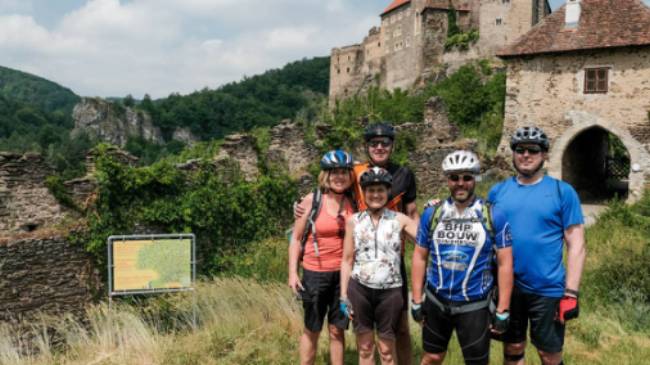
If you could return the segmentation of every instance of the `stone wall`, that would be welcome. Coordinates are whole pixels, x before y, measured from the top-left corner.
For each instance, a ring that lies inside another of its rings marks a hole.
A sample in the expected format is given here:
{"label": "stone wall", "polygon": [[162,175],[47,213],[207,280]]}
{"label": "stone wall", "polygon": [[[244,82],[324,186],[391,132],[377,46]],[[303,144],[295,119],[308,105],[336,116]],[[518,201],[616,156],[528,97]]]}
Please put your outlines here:
{"label": "stone wall", "polygon": [[72,244],[60,235],[46,235],[0,240],[0,321],[4,322],[35,319],[40,313],[54,316],[70,313],[82,318],[86,304],[90,303],[100,287],[99,273],[94,269],[92,261],[82,246]]}
{"label": "stone wall", "polygon": [[480,28],[479,26],[480,39],[478,43],[481,56],[492,56],[497,51],[526,33],[532,26],[534,5],[535,1],[531,1],[513,0],[509,1],[497,0],[485,0],[481,1],[480,16]]}
{"label": "stone wall", "polygon": [[225,137],[224,141],[218,154],[215,158],[216,161],[227,159],[231,159],[237,162],[242,173],[245,179],[249,181],[256,179],[259,174],[258,162],[259,162],[255,145],[255,141],[254,137],[248,134],[234,134]]}
{"label": "stone wall", "polygon": [[[611,50],[558,55],[538,56],[531,59],[513,59],[508,61],[508,72],[506,98],[506,110],[503,136],[499,148],[499,153],[509,156],[508,138],[516,128],[525,124],[536,124],[545,130],[551,140],[552,147],[549,156],[549,173],[562,178],[562,159],[566,149],[578,134],[592,127],[600,127],[614,134],[621,139],[630,154],[632,164],[638,164],[640,170],[630,173],[630,200],[639,198],[650,172],[650,122],[648,114],[650,110],[650,47],[643,48]],[[584,69],[589,67],[609,67],[609,91],[605,94],[584,94]]]}
{"label": "stone wall", "polygon": [[28,154],[22,155],[4,152],[0,152],[0,234],[6,233],[30,231],[45,227],[56,225],[64,217],[64,210],[49,191],[45,184],[46,177],[52,174],[52,170],[46,165],[41,155],[37,154]]}

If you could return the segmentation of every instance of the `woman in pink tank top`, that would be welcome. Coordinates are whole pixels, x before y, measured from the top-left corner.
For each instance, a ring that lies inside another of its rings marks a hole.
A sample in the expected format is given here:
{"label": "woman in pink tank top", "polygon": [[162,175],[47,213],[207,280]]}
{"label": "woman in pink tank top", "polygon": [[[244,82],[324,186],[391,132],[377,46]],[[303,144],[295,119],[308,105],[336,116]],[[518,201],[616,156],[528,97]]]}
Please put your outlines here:
{"label": "woman in pink tank top", "polygon": [[[344,344],[344,333],[349,321],[339,310],[340,285],[340,268],[343,252],[343,240],[345,233],[345,220],[354,213],[353,201],[348,194],[353,181],[353,160],[351,155],[341,150],[335,150],[325,154],[321,161],[321,170],[318,180],[321,194],[320,205],[315,214],[311,214],[314,200],[318,200],[315,193],[310,193],[302,199],[302,207],[307,213],[296,219],[289,249],[289,278],[288,283],[293,292],[301,298],[304,311],[304,330],[300,340],[300,364],[313,364],[316,354],[318,339],[324,323],[325,316],[327,316],[330,345],[331,364],[343,364]],[[303,271],[302,281],[298,274],[299,265],[301,258]]]}

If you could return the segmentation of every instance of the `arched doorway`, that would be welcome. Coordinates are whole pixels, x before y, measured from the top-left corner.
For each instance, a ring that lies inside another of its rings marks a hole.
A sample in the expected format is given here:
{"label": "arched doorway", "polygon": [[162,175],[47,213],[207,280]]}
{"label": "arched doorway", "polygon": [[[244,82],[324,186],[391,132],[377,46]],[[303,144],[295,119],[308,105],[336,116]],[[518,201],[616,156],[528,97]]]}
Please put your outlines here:
{"label": "arched doorway", "polygon": [[564,151],[562,158],[562,179],[572,185],[578,193],[582,202],[587,203],[596,203],[617,197],[626,200],[629,189],[630,155],[624,144],[619,138],[602,127],[595,126],[587,129],[576,135]]}

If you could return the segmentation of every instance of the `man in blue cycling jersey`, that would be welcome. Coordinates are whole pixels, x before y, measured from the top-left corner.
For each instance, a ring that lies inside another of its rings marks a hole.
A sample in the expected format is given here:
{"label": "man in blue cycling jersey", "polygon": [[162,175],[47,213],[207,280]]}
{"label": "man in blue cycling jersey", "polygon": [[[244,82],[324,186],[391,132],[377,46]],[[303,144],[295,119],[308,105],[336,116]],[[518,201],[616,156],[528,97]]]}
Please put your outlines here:
{"label": "man in blue cycling jersey", "polygon": [[[537,127],[524,127],[516,130],[511,139],[510,146],[513,152],[513,164],[518,174],[494,186],[489,192],[488,200],[503,212],[511,226],[512,233],[515,282],[510,309],[510,326],[503,336],[504,346],[504,363],[508,365],[523,365],[528,323],[530,322],[530,336],[544,365],[562,364],[562,350],[564,341],[565,321],[578,316],[578,291],[585,258],[584,227],[580,201],[576,192],[569,184],[545,175],[542,169],[549,147],[549,141],[545,133]],[[563,265],[563,244],[566,240],[566,271]]]}
{"label": "man in blue cycling jersey", "polygon": [[[424,353],[421,364],[441,364],[444,359],[452,333],[455,328],[466,364],[483,365],[489,363],[490,327],[494,333],[503,333],[507,328],[510,297],[513,285],[513,264],[509,225],[502,214],[497,209],[486,204],[474,195],[475,177],[481,172],[478,157],[471,151],[455,151],[443,159],[443,172],[447,175],[450,198],[426,209],[421,217],[412,264],[413,295],[412,304],[412,316],[417,321],[423,323],[422,337]],[[498,287],[499,297],[494,316],[490,313],[491,294],[495,283],[493,270],[495,250],[498,268]],[[429,253],[431,255],[429,268],[425,275]],[[422,289],[426,292],[423,301]]]}

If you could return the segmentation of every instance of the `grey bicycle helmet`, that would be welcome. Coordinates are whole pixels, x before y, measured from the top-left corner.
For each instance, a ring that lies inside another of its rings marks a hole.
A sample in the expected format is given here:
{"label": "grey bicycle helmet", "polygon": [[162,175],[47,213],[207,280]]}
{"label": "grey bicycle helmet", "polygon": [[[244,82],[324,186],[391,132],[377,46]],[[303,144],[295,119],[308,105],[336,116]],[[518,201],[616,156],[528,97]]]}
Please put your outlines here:
{"label": "grey bicycle helmet", "polygon": [[389,188],[392,186],[392,175],[386,170],[382,168],[378,167],[372,167],[363,173],[360,178],[360,185],[364,188],[370,185],[377,184],[383,184]]}
{"label": "grey bicycle helmet", "polygon": [[364,134],[364,138],[366,142],[370,141],[372,138],[379,137],[387,137],[394,141],[395,137],[395,132],[394,128],[391,124],[386,122],[381,123],[373,124],[366,127]]}
{"label": "grey bicycle helmet", "polygon": [[451,153],[445,157],[442,163],[442,169],[445,174],[460,172],[470,172],[476,175],[480,173],[480,162],[476,154],[470,151],[462,150],[458,150]]}
{"label": "grey bicycle helmet", "polygon": [[548,151],[549,147],[549,140],[547,136],[544,131],[537,127],[533,126],[527,126],[518,128],[511,137],[510,144],[511,151],[515,149],[517,145],[526,143],[539,145],[544,151]]}
{"label": "grey bicycle helmet", "polygon": [[336,168],[353,169],[353,159],[352,155],[342,150],[333,150],[326,153],[321,159],[320,166],[322,170],[331,170]]}

